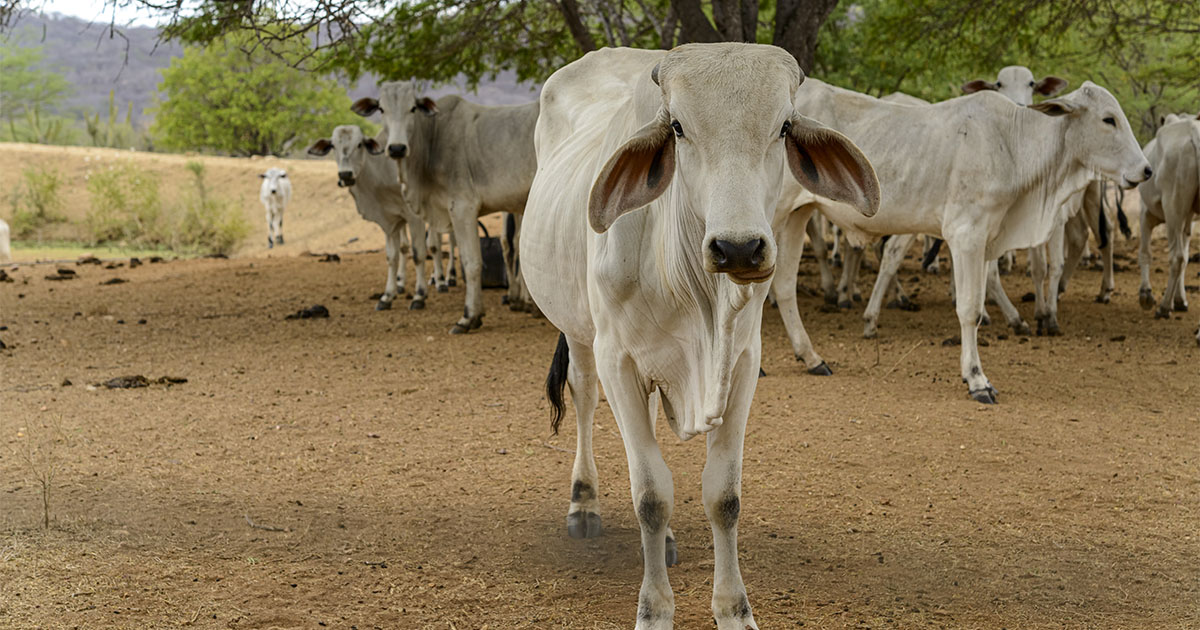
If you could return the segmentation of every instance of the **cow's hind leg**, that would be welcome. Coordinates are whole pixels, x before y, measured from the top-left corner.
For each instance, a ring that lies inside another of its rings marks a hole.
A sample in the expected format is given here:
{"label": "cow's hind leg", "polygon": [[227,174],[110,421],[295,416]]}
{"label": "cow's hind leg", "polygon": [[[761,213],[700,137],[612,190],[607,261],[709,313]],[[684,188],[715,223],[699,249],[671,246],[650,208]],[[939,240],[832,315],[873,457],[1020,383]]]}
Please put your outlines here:
{"label": "cow's hind leg", "polygon": [[563,380],[569,386],[576,414],[577,429],[575,458],[573,467],[567,525],[568,536],[578,539],[596,537],[603,533],[599,511],[597,474],[592,445],[594,415],[599,395],[595,360],[590,344],[573,342],[561,334],[547,381],[547,393],[555,412],[555,432],[564,408],[562,397]]}
{"label": "cow's hind leg", "polygon": [[409,306],[410,310],[419,310],[424,309],[427,296],[426,263],[428,240],[426,232],[427,228],[423,221],[417,219],[408,223],[409,236],[412,244],[412,257],[414,264],[414,290],[413,299]]}
{"label": "cow's hind leg", "polygon": [[737,547],[737,527],[740,515],[742,460],[744,433],[751,400],[755,389],[760,360],[745,353],[735,366],[734,387],[721,425],[707,435],[708,454],[702,477],[702,494],[705,510],[713,534],[714,570],[712,609],[718,630],[732,630],[757,629],[739,567]]}
{"label": "cow's hind leg", "polygon": [[788,217],[778,236],[776,272],[772,280],[772,287],[777,301],[778,309],[797,360],[804,362],[810,374],[819,375],[831,375],[832,371],[815,350],[802,322],[798,308],[796,292],[796,278],[803,251],[805,224],[809,226],[813,224],[811,211],[807,212],[801,210],[792,212]]}
{"label": "cow's hind leg", "polygon": [[877,334],[877,322],[884,298],[889,288],[893,287],[899,267],[903,260],[904,255],[915,239],[917,235],[909,234],[892,235],[885,245],[883,254],[881,258],[879,272],[868,303],[863,315],[864,322],[864,338],[875,338]]}
{"label": "cow's hind leg", "polygon": [[838,308],[850,309],[856,299],[862,301],[857,286],[857,278],[865,248],[848,244],[843,261],[842,277],[838,287]]}
{"label": "cow's hind leg", "polygon": [[398,267],[402,265],[400,235],[404,229],[402,225],[393,228],[386,236],[386,253],[388,266],[387,275],[387,280],[384,293],[375,306],[375,311],[392,309],[394,300],[397,295],[397,275]]}
{"label": "cow's hind leg", "polygon": [[821,225],[824,221],[824,217],[818,214],[811,215],[806,228],[814,256],[818,264],[823,297],[826,304],[837,305],[837,290],[836,281],[833,276],[830,263],[828,248]]}
{"label": "cow's hind leg", "polygon": [[1008,324],[1017,335],[1031,335],[1032,331],[1029,325],[1022,319],[1018,310],[1008,297],[1000,278],[998,260],[992,260],[987,262],[987,296],[996,302]]}

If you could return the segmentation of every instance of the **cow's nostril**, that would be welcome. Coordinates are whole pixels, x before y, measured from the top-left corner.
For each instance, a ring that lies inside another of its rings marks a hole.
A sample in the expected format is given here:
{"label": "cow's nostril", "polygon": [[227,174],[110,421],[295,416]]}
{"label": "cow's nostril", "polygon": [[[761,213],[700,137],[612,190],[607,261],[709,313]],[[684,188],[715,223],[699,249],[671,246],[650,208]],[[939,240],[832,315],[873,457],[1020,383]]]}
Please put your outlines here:
{"label": "cow's nostril", "polygon": [[750,264],[755,267],[759,266],[763,263],[765,256],[765,241],[762,239],[756,239],[747,245],[749,246],[754,246],[753,252],[750,258]]}
{"label": "cow's nostril", "polygon": [[1153,170],[1150,166],[1146,166],[1148,167],[1145,167],[1143,172],[1145,177],[1147,180],[1151,178],[1153,174]]}
{"label": "cow's nostril", "polygon": [[393,144],[388,146],[389,156],[395,159],[403,158],[407,153],[407,146],[404,144]]}
{"label": "cow's nostril", "polygon": [[728,260],[728,248],[731,244],[729,242],[720,240],[715,240],[710,243],[709,247],[712,257],[713,263],[719,267],[726,264]]}

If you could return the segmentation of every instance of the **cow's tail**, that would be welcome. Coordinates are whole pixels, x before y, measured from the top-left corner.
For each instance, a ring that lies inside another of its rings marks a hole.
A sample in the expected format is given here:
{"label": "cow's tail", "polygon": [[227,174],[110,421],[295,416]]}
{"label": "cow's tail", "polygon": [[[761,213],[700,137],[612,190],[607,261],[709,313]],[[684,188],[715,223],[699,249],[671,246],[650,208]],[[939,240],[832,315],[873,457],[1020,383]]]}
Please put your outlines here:
{"label": "cow's tail", "polygon": [[567,382],[567,377],[570,361],[568,344],[564,334],[560,333],[557,345],[550,367],[546,382],[546,393],[552,408],[551,424],[554,434],[557,434],[565,410],[564,389]]}
{"label": "cow's tail", "polygon": [[1121,233],[1127,240],[1132,238],[1132,231],[1126,214],[1123,208],[1123,204],[1125,192],[1119,185],[1116,189],[1116,195],[1115,199],[1117,212],[1118,228]]}
{"label": "cow's tail", "polygon": [[1109,245],[1108,229],[1109,229],[1107,217],[1103,206],[1103,202],[1102,200],[1099,215],[1099,232],[1098,237],[1100,249],[1106,249]]}
{"label": "cow's tail", "polygon": [[943,243],[943,239],[935,239],[933,243],[926,252],[922,262],[922,269],[926,269],[936,261],[941,247]]}

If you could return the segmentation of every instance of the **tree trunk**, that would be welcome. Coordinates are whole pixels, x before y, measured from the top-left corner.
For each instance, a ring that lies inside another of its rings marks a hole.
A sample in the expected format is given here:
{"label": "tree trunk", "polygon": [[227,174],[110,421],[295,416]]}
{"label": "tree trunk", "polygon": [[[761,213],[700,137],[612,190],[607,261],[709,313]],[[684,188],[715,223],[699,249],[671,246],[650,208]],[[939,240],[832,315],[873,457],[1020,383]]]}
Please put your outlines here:
{"label": "tree trunk", "polygon": [[712,0],[713,14],[717,29],[724,41],[756,42],[758,4],[757,0]]}
{"label": "tree trunk", "polygon": [[584,53],[596,50],[596,46],[595,42],[587,28],[583,23],[579,12],[579,8],[576,0],[559,0],[556,3],[563,15],[571,35]]}
{"label": "tree trunk", "polygon": [[838,3],[838,0],[778,0],[776,7],[776,19],[773,43],[791,53],[798,61],[802,70],[807,73],[812,70],[820,28]]}
{"label": "tree trunk", "polygon": [[708,43],[725,41],[721,34],[715,29],[702,10],[700,0],[671,0],[671,6],[679,20],[680,28],[679,43],[704,42]]}

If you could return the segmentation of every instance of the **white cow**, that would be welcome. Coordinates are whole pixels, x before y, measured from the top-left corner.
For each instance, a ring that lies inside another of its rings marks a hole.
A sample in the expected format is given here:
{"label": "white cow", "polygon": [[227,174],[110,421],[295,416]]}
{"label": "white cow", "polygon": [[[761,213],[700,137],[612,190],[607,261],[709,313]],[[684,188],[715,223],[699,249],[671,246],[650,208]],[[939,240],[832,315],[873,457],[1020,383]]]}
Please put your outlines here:
{"label": "white cow", "polygon": [[0,263],[6,263],[11,261],[10,229],[8,224],[2,219],[0,219]]}
{"label": "white cow", "polygon": [[[410,206],[424,217],[432,229],[443,232],[453,230],[458,245],[466,284],[466,306],[463,317],[451,328],[451,334],[463,334],[481,326],[484,313],[481,282],[482,259],[477,229],[478,217],[495,212],[522,213],[536,168],[532,134],[538,115],[538,102],[515,106],[492,107],[475,104],[451,94],[436,101],[420,96],[414,81],[381,83],[379,99],[365,98],[355,102],[351,109],[364,117],[380,111],[389,131],[387,146],[388,155],[399,162]],[[508,276],[520,284],[520,276],[514,268]]]}
{"label": "white cow", "polygon": [[[942,237],[949,246],[953,262],[962,345],[961,370],[972,397],[981,402],[995,403],[995,391],[982,371],[977,348],[977,324],[982,316],[986,284],[999,281],[999,274],[989,273],[987,261],[1010,249],[1031,247],[1047,241],[1065,202],[1082,193],[1096,172],[1132,187],[1152,173],[1115,98],[1106,89],[1089,82],[1069,95],[1020,108],[1009,99],[987,91],[923,107],[896,105],[810,79],[797,95],[799,109],[839,130],[857,142],[878,169],[885,199],[878,215],[869,221],[839,204],[817,202],[823,212],[860,241],[884,234],[928,234]],[[893,237],[886,248],[898,248],[903,239]],[[883,283],[885,274],[895,272],[884,267],[879,274]]]}
{"label": "white cow", "polygon": [[284,169],[278,168],[271,168],[258,176],[263,179],[260,190],[260,199],[266,210],[266,216],[268,231],[268,245],[271,249],[277,244],[284,244],[282,229],[284,210],[292,194],[292,186]]}
{"label": "white cow", "polygon": [[520,255],[529,290],[547,318],[562,332],[546,387],[561,419],[563,380],[570,384],[579,426],[567,532],[574,537],[595,536],[600,530],[591,431],[600,378],[627,448],[633,503],[641,528],[644,571],[636,623],[638,630],[671,629],[675,603],[666,572],[673,498],[673,480],[656,442],[654,393],[658,392],[670,426],[682,440],[707,432],[708,457],[702,477],[704,506],[714,537],[713,613],[719,630],[756,628],[738,566],[736,535],[740,506],[742,444],[761,359],[761,312],[778,251],[771,231],[787,214],[778,210],[782,182],[793,178],[821,194],[848,201],[868,215],[878,206],[878,185],[870,166],[851,141],[794,111],[794,92],[803,77],[793,57],[776,47],[747,44],[689,44],[667,51],[607,49],[590,53],[554,73],[544,85],[536,134],[538,169],[526,206]]}
{"label": "white cow", "polygon": [[396,296],[404,294],[406,285],[404,256],[410,253],[409,239],[405,233],[406,226],[411,233],[411,243],[416,279],[413,299],[408,308],[414,310],[424,309],[426,297],[425,266],[427,240],[425,223],[406,203],[398,171],[393,160],[385,156],[382,142],[386,137],[386,129],[375,138],[365,137],[357,125],[343,125],[335,128],[330,138],[317,140],[308,150],[309,155],[324,156],[334,149],[338,168],[338,186],[347,188],[353,198],[360,216],[379,225],[386,235],[386,249],[388,272],[384,293],[376,305],[376,310],[390,309]]}
{"label": "white cow", "polygon": [[[1155,312],[1155,317],[1168,318],[1172,311],[1187,311],[1185,276],[1193,221],[1200,218],[1200,121],[1194,118],[1187,118],[1166,124],[1159,129],[1154,140],[1146,148],[1146,153],[1155,169],[1155,176],[1138,188],[1143,204],[1141,224],[1139,263],[1142,278],[1138,296],[1144,308],[1151,308],[1154,303],[1149,277],[1151,232],[1158,224],[1165,223],[1167,230],[1169,268],[1166,288]],[[1200,344],[1200,332],[1196,340]]]}

